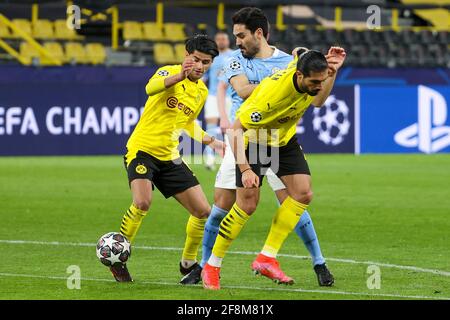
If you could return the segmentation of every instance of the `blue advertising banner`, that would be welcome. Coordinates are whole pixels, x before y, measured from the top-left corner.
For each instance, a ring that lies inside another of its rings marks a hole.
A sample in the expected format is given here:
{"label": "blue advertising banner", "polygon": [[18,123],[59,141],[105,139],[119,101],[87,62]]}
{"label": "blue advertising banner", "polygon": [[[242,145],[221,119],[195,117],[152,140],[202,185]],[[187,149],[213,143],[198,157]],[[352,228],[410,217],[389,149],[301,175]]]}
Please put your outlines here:
{"label": "blue advertising banner", "polygon": [[155,70],[150,68],[137,68],[70,67],[41,69],[18,67],[12,68],[7,67],[3,70],[10,71],[9,78],[5,72],[0,77],[0,155],[85,155],[108,154],[123,154],[127,140],[139,118],[141,110],[146,100],[145,83]]}
{"label": "blue advertising banner", "polygon": [[297,129],[298,137],[299,142],[306,153],[354,153],[355,149],[355,108],[354,89],[351,85],[350,87],[338,87],[334,88],[323,107],[319,108],[310,107],[303,117]]}
{"label": "blue advertising banner", "polygon": [[427,153],[450,152],[450,119],[448,115],[448,106],[450,102],[450,88],[446,86],[431,86],[420,85],[416,86],[383,86],[373,87],[361,86],[360,91],[360,142],[361,153]]}
{"label": "blue advertising banner", "polygon": [[[11,66],[2,66],[0,72],[0,155],[78,155],[123,154],[127,140],[139,118],[147,97],[144,90],[145,84],[156,69],[144,67],[61,67],[39,68]],[[297,129],[299,141],[306,153],[419,153],[450,152],[450,123],[447,106],[450,102],[450,72],[444,69],[391,70],[385,69],[360,69],[344,68],[339,74],[332,92],[323,108],[309,108]],[[201,152],[202,148],[191,141],[184,140],[183,145],[188,152]],[[203,112],[198,119],[203,121]]]}

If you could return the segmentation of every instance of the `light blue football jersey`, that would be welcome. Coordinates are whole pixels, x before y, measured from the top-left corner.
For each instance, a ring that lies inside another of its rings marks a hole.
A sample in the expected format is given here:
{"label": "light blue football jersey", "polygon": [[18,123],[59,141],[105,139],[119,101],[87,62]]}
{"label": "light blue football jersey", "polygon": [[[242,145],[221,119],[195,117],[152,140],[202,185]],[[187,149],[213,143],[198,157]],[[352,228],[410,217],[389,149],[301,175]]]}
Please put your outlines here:
{"label": "light blue football jersey", "polygon": [[[239,49],[232,52],[230,57],[226,61],[224,65],[224,71],[225,77],[228,82],[233,77],[241,74],[245,74],[251,84],[258,84],[265,78],[272,75],[278,71],[286,68],[293,59],[293,56],[275,48],[273,55],[271,57],[263,59],[259,58],[252,58],[248,59],[244,57]],[[244,100],[240,97],[231,85],[228,86],[231,88],[232,106],[230,112],[230,121],[234,122],[236,113]]]}
{"label": "light blue football jersey", "polygon": [[[231,57],[233,51],[231,49],[221,53],[216,57],[215,57],[213,62],[209,69],[207,74],[209,82],[208,87],[208,94],[215,96],[217,95],[217,88],[219,81],[219,79],[223,78],[223,70],[224,64],[227,59]],[[231,96],[231,89],[226,93]]]}

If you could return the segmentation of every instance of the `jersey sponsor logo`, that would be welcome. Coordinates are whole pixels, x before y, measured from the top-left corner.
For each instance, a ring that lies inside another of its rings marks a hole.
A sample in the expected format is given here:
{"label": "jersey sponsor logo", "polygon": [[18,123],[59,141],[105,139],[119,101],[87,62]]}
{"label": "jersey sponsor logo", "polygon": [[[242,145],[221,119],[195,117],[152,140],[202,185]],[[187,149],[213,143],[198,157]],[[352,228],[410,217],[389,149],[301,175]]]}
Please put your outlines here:
{"label": "jersey sponsor logo", "polygon": [[259,112],[254,112],[250,115],[251,121],[256,123],[261,121],[262,119],[262,114]]}
{"label": "jersey sponsor logo", "polygon": [[450,145],[450,127],[445,125],[447,118],[447,104],[445,98],[438,92],[421,84],[418,88],[418,122],[411,125],[397,132],[394,137],[396,143],[404,147],[418,147],[419,150],[425,153],[434,153],[446,148]]}
{"label": "jersey sponsor logo", "polygon": [[[284,117],[277,120],[280,124],[283,124],[291,120],[295,120],[296,121],[300,119],[303,114],[303,112],[301,112],[294,115],[290,116],[288,116]],[[292,109],[296,110],[296,108],[289,108]]]}
{"label": "jersey sponsor logo", "polygon": [[181,102],[180,103],[176,97],[169,97],[166,102],[167,106],[172,109],[174,108],[178,108],[181,111],[187,116],[189,116],[193,114],[194,112],[190,107],[186,105]]}
{"label": "jersey sponsor logo", "polygon": [[140,164],[139,163],[135,170],[136,172],[137,173],[142,175],[147,173],[147,168],[144,166],[146,165]]}
{"label": "jersey sponsor logo", "polygon": [[241,68],[241,65],[239,61],[234,60],[234,61],[231,62],[229,66],[230,69],[233,70],[237,70]]}
{"label": "jersey sponsor logo", "polygon": [[349,108],[345,101],[336,99],[335,95],[330,95],[327,99],[323,107],[319,108],[314,108],[313,130],[318,134],[318,139],[327,145],[335,146],[342,143],[349,132],[350,127],[349,114]]}
{"label": "jersey sponsor logo", "polygon": [[157,72],[158,75],[163,76],[168,76],[169,74],[170,73],[166,70],[161,70]]}

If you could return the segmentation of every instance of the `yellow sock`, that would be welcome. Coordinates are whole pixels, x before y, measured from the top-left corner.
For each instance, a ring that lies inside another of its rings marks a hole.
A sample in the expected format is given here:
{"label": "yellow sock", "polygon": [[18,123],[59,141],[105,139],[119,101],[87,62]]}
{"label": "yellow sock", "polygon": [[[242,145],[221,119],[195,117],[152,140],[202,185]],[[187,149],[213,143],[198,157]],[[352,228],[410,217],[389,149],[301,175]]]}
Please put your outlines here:
{"label": "yellow sock", "polygon": [[235,203],[230,211],[221,222],[218,234],[212,252],[214,256],[219,258],[223,258],[231,243],[238,235],[250,216],[248,214],[238,207],[236,203]]}
{"label": "yellow sock", "polygon": [[133,242],[139,228],[141,224],[143,219],[148,212],[139,209],[132,204],[123,217],[121,224],[120,231],[130,242]]}
{"label": "yellow sock", "polygon": [[300,217],[303,212],[308,206],[308,205],[298,202],[288,196],[286,199],[278,209],[273,219],[270,231],[263,248],[262,253],[275,258],[277,254],[285,240],[289,234],[295,227],[300,219]]}
{"label": "yellow sock", "polygon": [[186,228],[186,233],[187,235],[183,252],[182,257],[183,260],[191,260],[195,261],[197,256],[198,249],[202,240],[204,231],[204,227],[207,220],[207,218],[200,219],[191,215],[189,218]]}

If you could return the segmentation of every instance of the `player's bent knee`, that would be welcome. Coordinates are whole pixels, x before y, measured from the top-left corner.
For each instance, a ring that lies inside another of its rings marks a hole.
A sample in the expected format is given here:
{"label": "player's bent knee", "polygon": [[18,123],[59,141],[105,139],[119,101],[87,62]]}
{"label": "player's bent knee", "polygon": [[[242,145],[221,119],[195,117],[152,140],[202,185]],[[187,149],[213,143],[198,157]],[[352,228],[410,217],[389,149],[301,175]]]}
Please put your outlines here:
{"label": "player's bent knee", "polygon": [[208,215],[209,217],[211,210],[211,206],[210,208],[209,204],[207,204],[203,206],[195,209],[191,214],[197,218],[202,219],[208,218]]}
{"label": "player's bent knee", "polygon": [[237,204],[241,210],[242,210],[249,215],[250,215],[256,211],[257,205],[257,200],[252,198],[247,198],[243,201],[238,201]]}
{"label": "player's bent knee", "polygon": [[134,201],[134,205],[139,209],[143,211],[148,211],[150,207],[151,203],[150,199],[138,199]]}
{"label": "player's bent knee", "polygon": [[313,197],[313,193],[310,189],[309,191],[303,192],[293,195],[291,195],[291,199],[292,198],[296,201],[305,204],[310,204],[312,201]]}

